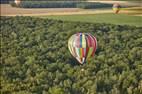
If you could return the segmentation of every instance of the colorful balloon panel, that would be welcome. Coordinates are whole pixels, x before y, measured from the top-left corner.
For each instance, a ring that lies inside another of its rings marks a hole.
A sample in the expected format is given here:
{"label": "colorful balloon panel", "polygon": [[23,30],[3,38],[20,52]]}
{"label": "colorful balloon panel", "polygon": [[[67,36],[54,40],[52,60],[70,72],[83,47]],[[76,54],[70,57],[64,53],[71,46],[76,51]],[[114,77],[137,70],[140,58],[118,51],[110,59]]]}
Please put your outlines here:
{"label": "colorful balloon panel", "polygon": [[92,35],[88,33],[78,33],[73,35],[69,38],[68,45],[69,50],[74,57],[78,60],[80,64],[84,64],[88,58],[92,57],[93,56],[94,56],[97,46],[97,42],[96,38]]}

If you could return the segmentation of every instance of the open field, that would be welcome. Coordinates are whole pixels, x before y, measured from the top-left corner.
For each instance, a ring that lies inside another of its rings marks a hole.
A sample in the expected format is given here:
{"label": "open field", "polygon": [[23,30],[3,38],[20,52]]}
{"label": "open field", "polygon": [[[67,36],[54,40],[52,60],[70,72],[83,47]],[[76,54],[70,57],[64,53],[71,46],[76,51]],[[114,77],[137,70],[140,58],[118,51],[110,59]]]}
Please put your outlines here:
{"label": "open field", "polygon": [[12,7],[8,4],[1,4],[1,15],[4,16],[14,16],[18,15],[29,16],[33,15],[31,16],[38,15],[46,14],[49,15],[47,14],[59,13],[68,12],[66,13],[71,12],[77,12],[81,9],[73,8],[57,8],[59,9],[55,8],[49,8],[51,9],[47,8],[41,8],[43,9],[39,8],[35,8],[37,9],[32,8],[28,9],[20,8],[16,8]]}
{"label": "open field", "polygon": [[[36,16],[51,15],[67,15],[82,14],[92,14],[107,13],[113,13],[112,9],[90,9],[86,10],[77,8],[35,8],[37,9],[33,8],[16,8],[12,7],[8,4],[1,4],[1,16],[15,16],[19,15],[24,16]],[[126,1],[91,1],[93,2],[108,3],[108,4],[119,3],[122,5],[120,6],[139,6],[138,8],[140,7],[141,8],[140,5],[140,3],[135,3],[131,2],[133,3]],[[127,10],[123,9],[125,10],[121,10],[120,13],[129,14],[135,15],[135,14],[139,16],[142,15],[142,13],[139,12],[141,11],[131,11],[131,9]]]}
{"label": "open field", "polygon": [[121,11],[126,14],[137,16],[142,16],[142,7],[131,7],[129,8],[122,8]]}
{"label": "open field", "polygon": [[135,17],[137,16],[132,16],[124,14],[115,14],[109,13],[107,14],[98,14],[92,15],[94,14],[90,15],[68,15],[64,16],[66,15],[62,16],[43,16],[43,17],[51,19],[63,20],[68,21],[76,21],[85,22],[100,23],[107,23],[123,25],[131,25],[138,26],[142,26],[142,17],[139,16]]}
{"label": "open field", "polygon": [[122,8],[121,9],[119,13],[120,14],[114,14],[112,9],[88,9],[70,8],[35,8],[26,8],[28,9],[22,8],[16,8],[12,7],[8,4],[1,4],[1,16],[36,16],[44,18],[54,19],[70,21],[75,21],[99,23],[109,23],[113,24],[128,25],[142,26],[142,17],[138,17],[138,16],[142,16],[142,7],[133,7],[132,6],[138,6],[140,4],[138,3],[131,3],[126,1],[122,2],[118,1],[101,1],[99,2],[105,3],[109,3],[120,2],[124,7],[126,4],[130,6],[132,7]]}

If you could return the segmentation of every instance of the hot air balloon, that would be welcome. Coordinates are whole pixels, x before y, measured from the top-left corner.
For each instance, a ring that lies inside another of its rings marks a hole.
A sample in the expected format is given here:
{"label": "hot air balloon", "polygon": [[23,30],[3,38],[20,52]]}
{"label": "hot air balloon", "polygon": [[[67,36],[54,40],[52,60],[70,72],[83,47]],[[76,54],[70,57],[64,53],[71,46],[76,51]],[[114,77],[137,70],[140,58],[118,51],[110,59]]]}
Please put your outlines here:
{"label": "hot air balloon", "polygon": [[80,64],[85,64],[88,59],[93,56],[94,56],[94,55],[96,51],[97,45],[97,41],[95,37],[91,34],[87,33],[78,33],[73,35],[69,38],[68,43],[68,47],[70,52],[77,60]]}
{"label": "hot air balloon", "polygon": [[113,5],[113,9],[114,13],[116,13],[117,14],[120,10],[121,6],[117,3],[116,3],[114,4]]}
{"label": "hot air balloon", "polygon": [[21,2],[21,0],[15,0],[15,4],[18,6]]}

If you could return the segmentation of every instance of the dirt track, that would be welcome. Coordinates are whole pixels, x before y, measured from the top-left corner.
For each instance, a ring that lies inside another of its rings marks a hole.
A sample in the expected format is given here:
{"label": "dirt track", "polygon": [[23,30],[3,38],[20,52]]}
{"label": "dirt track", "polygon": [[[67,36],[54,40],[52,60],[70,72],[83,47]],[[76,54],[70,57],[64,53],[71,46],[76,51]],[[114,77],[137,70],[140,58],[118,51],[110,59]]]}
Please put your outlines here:
{"label": "dirt track", "polygon": [[[67,15],[82,14],[91,14],[106,13],[112,13],[113,11],[111,9],[101,10],[92,9],[86,10],[81,9],[77,8],[32,8],[28,9],[27,7],[27,9],[23,8],[16,8],[12,7],[8,4],[1,4],[1,16],[38,16],[53,15]],[[125,6],[126,4],[130,6],[136,6],[137,4],[137,7],[139,3],[130,3],[123,1],[100,1],[98,2],[107,3],[112,3],[119,2],[120,4]],[[125,11],[126,12],[122,11],[121,11],[121,13],[128,13]],[[95,2],[97,1],[92,1]]]}

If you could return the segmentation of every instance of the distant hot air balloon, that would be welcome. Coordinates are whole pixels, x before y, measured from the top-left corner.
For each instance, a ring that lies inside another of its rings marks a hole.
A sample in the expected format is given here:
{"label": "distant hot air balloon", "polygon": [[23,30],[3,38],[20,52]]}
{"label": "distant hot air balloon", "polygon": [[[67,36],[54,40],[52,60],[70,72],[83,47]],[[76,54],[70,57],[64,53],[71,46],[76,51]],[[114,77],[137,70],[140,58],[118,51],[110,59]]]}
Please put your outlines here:
{"label": "distant hot air balloon", "polygon": [[96,51],[97,45],[97,41],[95,37],[91,34],[87,33],[78,33],[73,35],[69,38],[68,43],[68,47],[71,54],[78,60],[80,64],[82,64],[86,63],[86,60],[91,57],[94,56],[94,55]]}
{"label": "distant hot air balloon", "polygon": [[113,5],[113,9],[114,13],[116,13],[117,14],[120,10],[121,6],[117,3],[116,3],[114,4]]}
{"label": "distant hot air balloon", "polygon": [[15,4],[18,5],[21,3],[21,0],[15,0]]}

